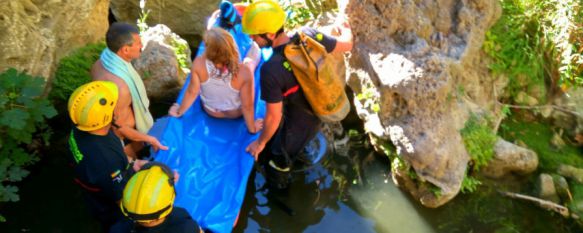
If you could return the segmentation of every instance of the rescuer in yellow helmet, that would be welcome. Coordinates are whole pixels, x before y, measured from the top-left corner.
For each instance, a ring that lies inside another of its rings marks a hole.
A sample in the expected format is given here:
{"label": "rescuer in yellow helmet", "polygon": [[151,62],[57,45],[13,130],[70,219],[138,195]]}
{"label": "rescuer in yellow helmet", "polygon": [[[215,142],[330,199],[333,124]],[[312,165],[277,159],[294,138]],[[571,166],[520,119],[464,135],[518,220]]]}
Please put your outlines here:
{"label": "rescuer in yellow helmet", "polygon": [[120,222],[112,227],[110,233],[135,232],[133,233],[150,232],[194,233],[202,232],[196,221],[194,221],[186,210],[180,207],[173,206],[176,194],[174,186],[175,178],[175,174],[166,165],[156,162],[150,162],[142,167],[142,169],[132,176],[124,189],[123,196],[120,207],[124,215],[128,217],[128,220]]}
{"label": "rescuer in yellow helmet", "polygon": [[68,103],[68,112],[74,126],[70,134],[68,142],[75,174],[74,181],[82,187],[84,197],[91,212],[100,221],[103,231],[107,232],[112,225],[124,217],[116,204],[121,200],[123,188],[130,176],[144,164],[144,160],[130,161],[124,152],[121,140],[111,131],[111,126],[114,119],[113,111],[118,101],[118,88],[113,82],[105,81],[94,81],[78,87],[70,97]]}
{"label": "rescuer in yellow helmet", "polygon": [[[268,183],[276,188],[285,188],[289,181],[291,166],[299,157],[303,149],[309,141],[315,137],[319,129],[321,121],[313,112],[304,95],[303,91],[283,53],[284,47],[292,41],[296,40],[297,35],[290,36],[284,30],[284,25],[286,18],[286,14],[277,2],[269,0],[256,0],[246,8],[242,18],[243,31],[249,35],[262,48],[269,47],[273,48],[273,55],[261,66],[260,77],[261,99],[266,102],[266,111],[263,130],[258,138],[245,149],[264,165]],[[346,20],[335,28],[337,36],[329,36],[315,29],[306,27],[301,29],[305,35],[311,37],[324,46],[327,52],[343,52],[350,51],[352,47],[352,32]]]}

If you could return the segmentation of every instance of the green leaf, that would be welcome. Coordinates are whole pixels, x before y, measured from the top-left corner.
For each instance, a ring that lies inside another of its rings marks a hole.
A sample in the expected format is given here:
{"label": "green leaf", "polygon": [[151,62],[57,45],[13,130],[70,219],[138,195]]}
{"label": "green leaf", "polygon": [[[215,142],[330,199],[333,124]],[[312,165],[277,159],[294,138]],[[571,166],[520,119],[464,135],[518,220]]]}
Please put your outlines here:
{"label": "green leaf", "polygon": [[51,118],[57,115],[57,113],[56,109],[52,106],[50,105],[49,101],[45,99],[45,100],[42,101],[43,104],[39,107],[40,110],[47,119]]}
{"label": "green leaf", "polygon": [[25,127],[26,123],[26,121],[29,117],[29,113],[26,112],[20,109],[12,109],[2,113],[0,120],[0,124],[7,126],[8,126],[13,129],[21,129]]}
{"label": "green leaf", "polygon": [[372,105],[372,108],[373,112],[378,113],[380,110],[380,105],[377,103],[376,103]]}
{"label": "green leaf", "polygon": [[43,79],[39,77],[32,77],[27,80],[26,84],[22,89],[21,93],[23,97],[30,98],[32,98],[40,96],[43,92],[43,88],[45,83],[44,79]]}
{"label": "green leaf", "polygon": [[0,180],[5,180],[8,176],[8,169],[12,163],[9,159],[5,159],[0,162]]}
{"label": "green leaf", "polygon": [[17,187],[9,185],[7,186],[1,186],[0,184],[0,202],[6,202],[8,201],[15,202],[19,201],[19,197],[17,193],[19,189]]}
{"label": "green leaf", "polygon": [[22,167],[16,166],[12,166],[14,167],[11,167],[8,173],[8,181],[12,182],[21,181],[24,177],[28,176],[30,172],[21,168]]}
{"label": "green leaf", "polygon": [[1,74],[0,75],[0,86],[5,87],[6,89],[14,87],[17,80],[13,77],[18,77],[18,73],[16,69],[12,68],[9,68],[8,70]]}
{"label": "green leaf", "polygon": [[0,93],[0,108],[2,108],[2,110],[7,103],[8,103],[9,99],[5,96]]}
{"label": "green leaf", "polygon": [[9,158],[13,160],[14,165],[19,167],[27,165],[34,161],[35,161],[35,156],[36,155],[27,153],[23,148],[17,147],[12,152],[10,157]]}
{"label": "green leaf", "polygon": [[31,132],[24,130],[9,130],[8,132],[8,136],[16,141],[16,143],[22,143],[29,144],[32,140],[32,136]]}

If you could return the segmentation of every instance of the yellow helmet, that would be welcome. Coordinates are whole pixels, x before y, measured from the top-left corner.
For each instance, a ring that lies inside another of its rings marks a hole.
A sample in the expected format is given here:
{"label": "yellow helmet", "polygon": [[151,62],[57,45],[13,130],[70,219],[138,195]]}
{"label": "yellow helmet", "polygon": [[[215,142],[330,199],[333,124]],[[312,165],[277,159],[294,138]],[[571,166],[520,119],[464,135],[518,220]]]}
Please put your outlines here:
{"label": "yellow helmet", "polygon": [[116,105],[118,98],[118,89],[115,83],[108,81],[93,81],[78,87],[71,95],[68,101],[68,109],[70,118],[79,130],[86,131],[90,131],[99,129],[107,125],[112,121],[113,111]]}
{"label": "yellow helmet", "polygon": [[144,222],[160,219],[165,217],[172,212],[175,197],[174,180],[173,172],[164,164],[156,162],[149,162],[143,166],[141,170],[132,176],[124,188],[122,200],[120,206],[123,213],[129,218],[135,221]]}
{"label": "yellow helmet", "polygon": [[259,0],[250,4],[246,9],[243,15],[242,20],[242,24],[243,32],[249,35],[253,35],[269,33],[276,33],[283,25],[285,21],[286,15],[282,8],[281,8],[279,4],[271,0]]}

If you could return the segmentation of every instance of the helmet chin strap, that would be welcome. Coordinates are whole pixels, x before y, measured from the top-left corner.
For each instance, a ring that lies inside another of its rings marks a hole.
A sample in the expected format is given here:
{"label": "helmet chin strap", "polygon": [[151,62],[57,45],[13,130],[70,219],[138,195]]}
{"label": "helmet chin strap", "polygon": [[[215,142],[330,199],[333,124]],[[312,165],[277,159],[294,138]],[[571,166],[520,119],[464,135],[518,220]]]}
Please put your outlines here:
{"label": "helmet chin strap", "polygon": [[[263,33],[265,34],[259,34],[260,37],[264,39],[267,43],[267,47],[272,47],[273,45],[273,41],[275,40],[270,39],[267,37],[267,33]],[[273,38],[276,38],[284,31],[283,26],[275,33],[275,37]]]}
{"label": "helmet chin strap", "polygon": [[266,33],[264,34],[259,34],[259,36],[265,40],[266,42],[267,40],[267,47],[272,47],[273,43],[273,40],[269,39],[266,34]]}

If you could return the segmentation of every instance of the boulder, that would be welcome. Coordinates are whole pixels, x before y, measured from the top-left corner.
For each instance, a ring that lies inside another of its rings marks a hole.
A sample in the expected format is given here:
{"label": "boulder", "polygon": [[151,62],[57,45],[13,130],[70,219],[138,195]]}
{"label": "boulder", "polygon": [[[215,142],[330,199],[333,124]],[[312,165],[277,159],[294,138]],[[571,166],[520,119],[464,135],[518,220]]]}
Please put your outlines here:
{"label": "boulder", "polygon": [[[191,65],[190,56],[190,50],[185,41],[171,31],[167,26],[160,24],[150,28],[141,35],[144,46],[141,57],[133,61],[134,66],[144,81],[149,98],[153,100],[158,100],[175,99],[183,85],[187,74]],[[186,58],[184,61],[188,68],[181,68],[177,57],[172,46],[181,46],[185,48]]]}
{"label": "boulder", "polygon": [[[354,39],[354,47],[347,59],[349,76],[347,82],[356,95],[367,92],[377,93],[378,97],[371,99],[354,99],[357,111],[371,132],[377,137],[394,143],[400,156],[417,173],[418,181],[411,181],[406,171],[399,171],[393,166],[393,180],[398,182],[426,207],[440,207],[456,196],[460,189],[469,159],[459,132],[472,111],[493,112],[495,107],[494,88],[501,88],[492,84],[487,61],[481,48],[487,31],[496,21],[502,12],[498,1],[488,0],[464,1],[438,0],[434,1],[424,0],[420,1],[408,0],[399,1],[379,0],[351,0],[345,9],[352,28]],[[377,111],[367,106],[366,101],[375,101],[381,108]],[[433,194],[431,185],[440,189],[439,196]]]}
{"label": "boulder", "polygon": [[544,173],[540,174],[537,180],[537,192],[539,197],[543,199],[551,201],[555,203],[560,203],[560,199],[555,188],[555,186],[552,175],[547,174]]}
{"label": "boulder", "polygon": [[561,128],[565,129],[566,135],[573,139],[577,139],[577,135],[583,134],[583,88],[571,88],[566,91],[553,100],[553,104],[558,107],[553,109],[551,116],[553,124]]}
{"label": "boulder", "polygon": [[480,172],[484,175],[491,178],[499,178],[512,173],[523,175],[533,172],[538,167],[538,156],[534,151],[527,149],[506,141],[500,138],[499,137],[494,147],[494,156],[487,166],[481,169]]}
{"label": "boulder", "polygon": [[0,1],[0,41],[0,72],[12,67],[36,76],[41,76],[48,79],[53,75],[59,60],[73,50],[82,46],[102,40],[108,27],[108,10],[109,0],[79,0],[74,2],[58,0],[48,1],[37,1],[29,0],[9,1]]}
{"label": "boulder", "polygon": [[553,175],[553,180],[556,191],[562,202],[563,203],[568,203],[572,201],[573,199],[567,180],[562,176],[557,175]]}
{"label": "boulder", "polygon": [[575,167],[574,167],[570,165],[560,164],[557,170],[557,173],[562,176],[566,177],[580,184],[583,184],[583,169]]}

